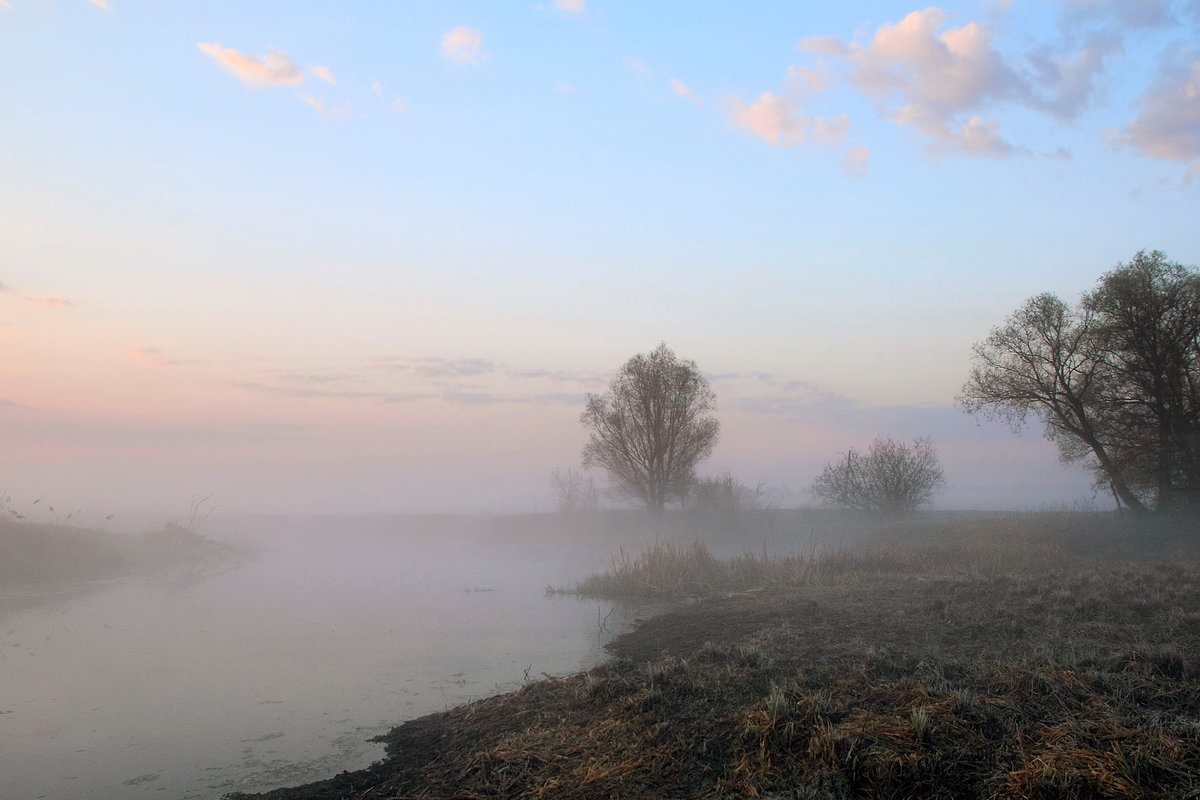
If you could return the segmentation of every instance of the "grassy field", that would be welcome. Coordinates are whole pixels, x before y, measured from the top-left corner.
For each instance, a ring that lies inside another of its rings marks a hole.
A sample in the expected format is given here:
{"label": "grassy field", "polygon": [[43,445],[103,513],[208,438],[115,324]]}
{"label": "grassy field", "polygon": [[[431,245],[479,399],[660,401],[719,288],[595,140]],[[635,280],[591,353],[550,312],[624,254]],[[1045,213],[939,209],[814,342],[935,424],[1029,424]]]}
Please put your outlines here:
{"label": "grassy field", "polygon": [[612,643],[613,660],[589,672],[527,684],[523,689],[400,725],[384,737],[389,757],[369,770],[266,796],[273,798],[696,797],[901,798],[1200,798],[1200,562],[1195,558],[1197,527],[1194,523],[1142,526],[1095,515],[1025,516],[907,525],[852,548],[783,556],[751,555],[720,562],[702,545],[660,544],[638,555],[617,555],[613,572],[581,583],[587,594],[690,597],[677,611],[654,618]]}

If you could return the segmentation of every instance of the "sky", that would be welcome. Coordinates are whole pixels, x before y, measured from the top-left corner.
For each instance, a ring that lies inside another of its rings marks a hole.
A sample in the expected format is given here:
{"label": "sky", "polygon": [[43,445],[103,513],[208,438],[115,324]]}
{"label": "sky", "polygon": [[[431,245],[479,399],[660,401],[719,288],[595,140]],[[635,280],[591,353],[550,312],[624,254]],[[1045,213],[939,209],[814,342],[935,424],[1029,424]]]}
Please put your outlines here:
{"label": "sky", "polygon": [[553,0],[549,2],[147,2],[143,0],[0,0],[0,492],[15,508],[46,515],[75,507],[84,521],[131,510],[184,513],[197,497],[226,510],[277,512],[505,511],[550,509],[549,472],[577,466],[587,432],[577,422],[587,392],[600,392],[628,357],[664,342],[704,371],[716,393],[723,436],[699,472],[773,486],[786,503],[804,503],[820,466],[878,436],[934,438],[947,474],[939,508],[1078,508],[1104,504],[1084,470],[1060,464],[1035,423],[1019,435],[955,407],[975,343],[1030,296],[1050,290],[1071,301],[1140,249],[1157,249],[1187,266],[1200,263],[1200,0],[999,0],[944,4]]}

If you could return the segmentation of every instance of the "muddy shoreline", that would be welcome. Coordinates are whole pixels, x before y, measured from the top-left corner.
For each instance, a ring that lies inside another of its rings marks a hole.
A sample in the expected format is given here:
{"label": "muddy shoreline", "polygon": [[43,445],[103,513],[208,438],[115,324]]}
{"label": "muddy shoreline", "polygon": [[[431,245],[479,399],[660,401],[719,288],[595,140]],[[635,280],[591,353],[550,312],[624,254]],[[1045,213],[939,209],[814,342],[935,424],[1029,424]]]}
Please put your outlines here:
{"label": "muddy shoreline", "polygon": [[382,737],[388,756],[370,769],[256,796],[273,800],[421,797],[740,797],[774,793],[797,797],[1189,797],[1200,780],[1200,563],[1191,560],[1139,565],[1079,564],[1034,575],[900,577],[856,584],[759,591],[712,599],[652,618],[609,644],[612,660],[588,672],[530,683],[519,690],[401,724]]}

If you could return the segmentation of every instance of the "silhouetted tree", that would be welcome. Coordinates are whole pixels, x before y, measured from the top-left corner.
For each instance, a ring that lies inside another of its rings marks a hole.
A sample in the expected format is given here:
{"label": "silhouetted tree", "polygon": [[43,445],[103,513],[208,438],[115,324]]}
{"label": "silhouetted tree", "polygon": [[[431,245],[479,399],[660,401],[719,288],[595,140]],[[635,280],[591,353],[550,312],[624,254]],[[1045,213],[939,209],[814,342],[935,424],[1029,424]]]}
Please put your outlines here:
{"label": "silhouetted tree", "polygon": [[1134,511],[1186,509],[1200,510],[1200,274],[1168,260],[1160,251],[1142,252],[1104,276],[1074,309],[1050,293],[1034,297],[974,347],[973,368],[958,400],[969,412],[1003,420],[1019,428],[1031,412],[1040,418],[1064,461],[1083,461],[1096,473],[1097,483],[1109,489],[1120,504]]}
{"label": "silhouetted tree", "polygon": [[554,492],[557,510],[564,513],[595,510],[598,506],[598,493],[592,477],[569,467],[565,472],[555,467],[551,474],[551,487]]}
{"label": "silhouetted tree", "polygon": [[618,491],[641,502],[652,512],[660,512],[668,500],[682,497],[694,478],[694,465],[710,454],[719,435],[720,423],[711,414],[715,409],[715,395],[693,361],[680,359],[664,342],[649,354],[638,354],[628,360],[610,382],[606,395],[589,394],[580,421],[591,433],[583,452],[584,467],[604,467]]}
{"label": "silhouetted tree", "polygon": [[944,476],[931,439],[919,438],[910,444],[896,442],[889,438],[877,438],[864,456],[852,448],[841,461],[827,464],[812,485],[812,492],[827,503],[843,508],[892,513],[912,511],[930,502],[936,492],[944,483]]}

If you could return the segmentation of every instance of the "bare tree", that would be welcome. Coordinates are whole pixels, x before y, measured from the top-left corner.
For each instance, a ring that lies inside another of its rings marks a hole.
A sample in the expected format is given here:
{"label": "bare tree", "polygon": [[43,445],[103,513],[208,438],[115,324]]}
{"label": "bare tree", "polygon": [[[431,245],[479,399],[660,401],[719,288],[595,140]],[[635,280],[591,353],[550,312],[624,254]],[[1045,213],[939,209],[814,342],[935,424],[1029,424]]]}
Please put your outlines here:
{"label": "bare tree", "polygon": [[944,484],[944,476],[931,440],[923,437],[907,444],[887,438],[877,438],[864,456],[852,448],[842,461],[827,464],[812,485],[813,493],[828,503],[844,508],[893,513],[912,511],[930,502],[935,494]]}
{"label": "bare tree", "polygon": [[565,513],[595,510],[598,506],[598,494],[594,481],[591,476],[570,468],[565,471],[556,468],[552,471],[550,483],[555,496],[557,511]]}
{"label": "bare tree", "polygon": [[974,347],[973,368],[958,400],[968,412],[1006,421],[1018,429],[1031,412],[1040,418],[1064,461],[1082,461],[1095,472],[1098,484],[1110,490],[1117,502],[1135,512],[1200,507],[1200,275],[1166,259],[1162,252],[1141,253],[1102,277],[1098,286],[1073,309],[1052,294],[1035,296]]}
{"label": "bare tree", "polygon": [[680,359],[664,342],[649,354],[639,354],[629,359],[612,379],[606,395],[589,394],[580,421],[591,433],[583,452],[584,467],[604,467],[618,491],[644,504],[652,512],[661,512],[668,500],[682,497],[693,480],[695,464],[710,454],[719,435],[720,424],[710,413],[715,410],[715,395],[693,361]]}

